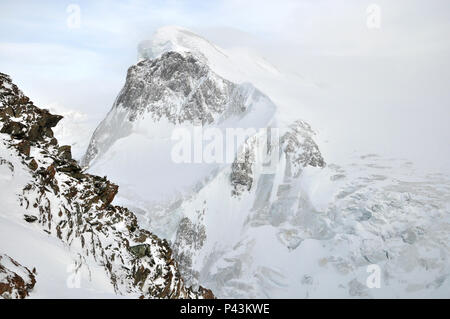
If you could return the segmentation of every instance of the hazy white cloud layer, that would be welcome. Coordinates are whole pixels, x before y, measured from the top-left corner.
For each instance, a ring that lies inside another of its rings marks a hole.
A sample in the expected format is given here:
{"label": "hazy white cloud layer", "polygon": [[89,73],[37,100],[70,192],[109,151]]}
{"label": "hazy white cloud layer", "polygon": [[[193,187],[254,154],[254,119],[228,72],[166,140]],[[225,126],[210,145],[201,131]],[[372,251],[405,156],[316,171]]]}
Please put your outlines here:
{"label": "hazy white cloud layer", "polygon": [[[101,119],[111,106],[124,81],[127,68],[136,61],[136,46],[141,40],[150,38],[155,29],[164,25],[179,25],[192,29],[224,47],[241,46],[257,51],[282,70],[292,72],[311,79],[323,89],[323,96],[313,99],[299,97],[299,104],[306,105],[305,116],[337,145],[346,142],[345,151],[362,145],[377,152],[409,157],[421,163],[441,169],[448,169],[450,130],[448,126],[450,115],[450,94],[448,88],[450,81],[450,2],[446,0],[425,1],[421,0],[287,0],[159,1],[130,0],[126,1],[39,1],[3,0],[0,5],[0,72],[8,73],[40,105],[59,105],[85,113],[94,119]],[[371,29],[367,27],[367,9],[374,2],[381,11],[379,28]],[[76,4],[80,10],[79,28],[67,22],[72,12],[67,11],[70,4]]]}

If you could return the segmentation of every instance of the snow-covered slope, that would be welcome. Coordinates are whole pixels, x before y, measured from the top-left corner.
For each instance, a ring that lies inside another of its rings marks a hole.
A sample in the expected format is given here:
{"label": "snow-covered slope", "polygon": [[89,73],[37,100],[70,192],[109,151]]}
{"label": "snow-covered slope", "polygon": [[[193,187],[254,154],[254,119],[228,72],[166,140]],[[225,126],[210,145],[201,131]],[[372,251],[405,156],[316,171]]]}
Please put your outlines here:
{"label": "snow-covered slope", "polygon": [[[104,178],[83,173],[76,161],[72,159],[70,147],[58,145],[58,141],[54,138],[52,128],[63,118],[36,107],[12,82],[9,76],[0,73],[0,200],[2,204],[0,211],[0,251],[8,256],[1,259],[0,283],[3,288],[7,285],[4,297],[22,297],[26,293],[10,286],[20,281],[13,276],[20,271],[30,297],[51,297],[55,298],[74,297],[111,297],[115,296],[157,298],[194,298],[213,297],[211,291],[201,288],[196,290],[186,287],[178,271],[178,264],[172,257],[172,251],[165,240],[160,239],[148,231],[139,228],[135,215],[125,208],[111,205],[119,187]],[[27,270],[33,269],[33,274],[29,273],[27,278]]]}
{"label": "snow-covered slope", "polygon": [[[368,155],[355,158],[346,166],[338,166],[328,162],[321,154],[317,136],[310,125],[296,117],[289,91],[303,87],[316,88],[308,83],[291,83],[295,78],[282,74],[259,58],[224,50],[187,30],[176,27],[167,27],[158,31],[152,40],[140,45],[141,62],[130,68],[125,85],[111,111],[94,134],[84,162],[91,172],[116,179],[121,188],[115,200],[137,212],[139,224],[171,242],[183,276],[190,284],[211,286],[219,297],[345,297],[448,297],[450,293],[448,276],[450,272],[448,239],[450,223],[449,178],[444,175],[422,175],[405,161]],[[268,136],[260,132],[252,135],[237,147],[231,162],[209,164],[203,163],[175,163],[172,157],[173,141],[169,138],[176,129],[183,128],[192,136],[196,125],[216,128],[223,132],[228,128],[278,128],[278,136]],[[374,268],[380,270],[380,288],[370,289],[366,282]],[[270,165],[257,159],[261,152],[271,159]]]}

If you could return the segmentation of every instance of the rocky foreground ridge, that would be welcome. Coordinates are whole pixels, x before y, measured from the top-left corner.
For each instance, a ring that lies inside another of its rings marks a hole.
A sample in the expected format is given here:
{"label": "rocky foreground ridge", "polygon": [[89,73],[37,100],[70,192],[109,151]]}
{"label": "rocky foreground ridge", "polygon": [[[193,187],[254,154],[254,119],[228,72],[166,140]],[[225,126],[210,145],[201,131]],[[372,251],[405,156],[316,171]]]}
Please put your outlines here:
{"label": "rocky foreground ridge", "polygon": [[[110,204],[118,191],[118,186],[104,178],[84,173],[76,161],[72,158],[70,146],[60,146],[51,129],[63,118],[37,107],[21,92],[8,75],[0,73],[0,147],[8,150],[20,159],[20,167],[0,157],[0,165],[5,165],[13,175],[15,170],[26,170],[32,177],[18,197],[18,203],[26,212],[23,217],[25,223],[36,223],[47,233],[58,238],[78,253],[81,262],[93,261],[102,266],[110,279],[116,293],[123,295],[138,295],[142,298],[214,298],[213,292],[200,286],[197,291],[186,287],[178,269],[178,263],[172,258],[172,251],[167,242],[138,226],[135,215],[128,209]],[[22,266],[10,256],[0,255],[0,296],[6,298],[25,298],[34,286],[36,281],[33,272]],[[6,264],[19,267],[22,271],[11,270]]]}

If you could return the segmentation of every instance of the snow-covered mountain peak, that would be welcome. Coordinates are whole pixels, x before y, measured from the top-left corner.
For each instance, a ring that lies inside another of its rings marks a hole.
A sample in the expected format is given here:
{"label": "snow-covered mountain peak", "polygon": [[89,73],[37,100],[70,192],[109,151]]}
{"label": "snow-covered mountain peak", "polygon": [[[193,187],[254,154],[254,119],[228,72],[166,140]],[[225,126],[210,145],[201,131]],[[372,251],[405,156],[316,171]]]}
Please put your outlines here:
{"label": "snow-covered mountain peak", "polygon": [[200,125],[204,126],[219,125],[223,127],[258,128],[265,127],[272,119],[276,108],[272,101],[250,83],[236,84],[218,75],[210,68],[208,63],[203,62],[189,52],[182,53],[171,51],[162,54],[159,58],[143,60],[129,68],[126,82],[109,113],[96,130],[83,160],[83,166],[89,166],[95,160],[104,155],[115,142],[130,135],[135,134],[146,136],[151,139],[158,137],[170,138],[172,130],[177,126],[184,125]]}
{"label": "snow-covered mountain peak", "polygon": [[167,26],[159,29],[147,40],[140,43],[138,47],[138,53],[139,61],[160,58],[165,52],[177,52],[184,56],[190,55],[207,66],[212,71],[220,77],[236,84],[250,83],[273,101],[277,106],[277,118],[282,126],[289,126],[294,118],[301,118],[307,120],[317,129],[321,123],[311,123],[312,116],[304,105],[305,99],[310,96],[315,96],[321,90],[318,86],[308,75],[295,73],[290,69],[282,69],[276,59],[268,58],[260,52],[248,47],[236,46],[230,46],[222,47],[216,43],[212,39],[208,39],[191,30],[175,26]]}
{"label": "snow-covered mountain peak", "polygon": [[151,39],[141,42],[138,47],[138,57],[139,61],[147,59],[155,59],[170,51],[179,53],[185,56],[189,54],[210,67],[216,74],[232,82],[237,83],[249,82],[253,83],[256,87],[261,88],[266,86],[259,80],[267,78],[279,78],[283,76],[274,65],[270,63],[264,58],[245,48],[223,48],[188,29],[176,26],[167,26],[158,29],[153,35]]}
{"label": "snow-covered mountain peak", "polygon": [[225,51],[202,37],[187,29],[176,26],[167,26],[158,29],[154,34],[151,40],[142,42],[139,47],[139,59],[155,59],[161,57],[164,53],[172,51],[184,54],[185,53],[189,53],[206,62],[207,62],[207,58],[217,54],[222,55],[226,58]]}

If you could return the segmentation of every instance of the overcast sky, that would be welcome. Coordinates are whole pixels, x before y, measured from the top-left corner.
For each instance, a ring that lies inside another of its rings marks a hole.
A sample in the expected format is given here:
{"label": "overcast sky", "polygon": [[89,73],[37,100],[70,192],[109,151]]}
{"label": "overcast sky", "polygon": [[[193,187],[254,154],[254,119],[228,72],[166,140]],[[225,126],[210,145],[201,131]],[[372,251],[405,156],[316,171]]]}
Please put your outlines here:
{"label": "overcast sky", "polygon": [[[294,0],[158,1],[131,0],[127,1],[44,1],[2,0],[0,4],[0,72],[8,73],[37,104],[43,106],[54,105],[87,113],[92,119],[99,120],[110,108],[124,82],[127,68],[137,60],[136,46],[142,40],[150,38],[156,28],[166,25],[179,25],[193,30],[224,47],[243,46],[252,48],[281,69],[307,76],[329,89],[329,96],[325,92],[322,102],[316,102],[317,114],[329,120],[339,113],[343,120],[334,127],[355,125],[353,130],[348,129],[341,139],[354,139],[360,127],[372,126],[366,135],[386,146],[386,151],[403,148],[407,156],[416,157],[425,152],[429,154],[424,163],[434,159],[436,167],[443,168],[449,155],[450,130],[447,123],[450,116],[450,0],[380,0],[376,1],[354,0]],[[368,8],[374,2],[381,10],[380,28],[367,28]],[[80,25],[74,28],[70,18],[74,7],[80,9]],[[353,115],[354,119],[346,123],[346,118]]]}

